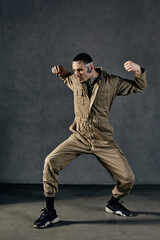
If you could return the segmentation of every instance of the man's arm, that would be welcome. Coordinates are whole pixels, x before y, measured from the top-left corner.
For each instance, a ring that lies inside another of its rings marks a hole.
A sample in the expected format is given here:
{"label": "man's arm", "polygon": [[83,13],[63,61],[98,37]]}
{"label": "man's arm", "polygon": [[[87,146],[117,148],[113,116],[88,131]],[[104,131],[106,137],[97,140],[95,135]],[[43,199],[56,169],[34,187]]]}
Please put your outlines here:
{"label": "man's arm", "polygon": [[63,67],[59,65],[54,66],[51,70],[52,72],[52,73],[57,75],[57,77],[58,77],[62,80],[63,80],[66,85],[73,91],[73,81],[74,83],[73,78],[73,73],[69,72]]}
{"label": "man's arm", "polygon": [[125,70],[126,70],[129,72],[134,72],[134,81],[132,80],[124,79],[120,77],[115,76],[116,90],[116,95],[126,95],[138,92],[144,90],[147,86],[146,77],[146,73],[144,69],[140,67],[141,66],[131,61],[127,61],[124,65]]}

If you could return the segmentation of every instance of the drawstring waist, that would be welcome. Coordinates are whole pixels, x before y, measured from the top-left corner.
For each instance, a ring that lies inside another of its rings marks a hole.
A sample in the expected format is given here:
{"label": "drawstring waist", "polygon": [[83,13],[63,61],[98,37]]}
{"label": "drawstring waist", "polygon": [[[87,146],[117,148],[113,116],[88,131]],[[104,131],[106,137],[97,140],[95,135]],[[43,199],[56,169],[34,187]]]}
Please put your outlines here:
{"label": "drawstring waist", "polygon": [[92,122],[97,124],[98,125],[103,124],[108,122],[109,123],[108,119],[106,118],[100,119],[96,116],[94,116],[91,118],[83,118],[76,116],[75,115],[75,120],[80,123],[86,123],[91,124]]}
{"label": "drawstring waist", "polygon": [[96,116],[85,118],[84,118],[76,116],[73,123],[70,128],[70,129],[73,133],[78,134],[78,138],[83,142],[83,141],[87,141],[88,143],[88,149],[91,150],[92,142],[93,141],[98,141],[96,140],[103,141],[109,141],[113,139],[113,129],[111,125],[109,124],[109,120],[106,118],[99,118]]}

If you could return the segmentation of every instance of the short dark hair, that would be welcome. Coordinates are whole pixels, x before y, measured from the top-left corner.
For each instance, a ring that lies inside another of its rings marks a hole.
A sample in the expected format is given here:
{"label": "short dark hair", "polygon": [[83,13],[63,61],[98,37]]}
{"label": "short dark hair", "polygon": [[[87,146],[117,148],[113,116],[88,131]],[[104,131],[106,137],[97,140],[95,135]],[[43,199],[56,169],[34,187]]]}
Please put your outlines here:
{"label": "short dark hair", "polygon": [[78,55],[74,57],[73,61],[81,61],[85,64],[87,64],[93,61],[91,57],[91,56],[86,53],[82,53],[78,54]]}

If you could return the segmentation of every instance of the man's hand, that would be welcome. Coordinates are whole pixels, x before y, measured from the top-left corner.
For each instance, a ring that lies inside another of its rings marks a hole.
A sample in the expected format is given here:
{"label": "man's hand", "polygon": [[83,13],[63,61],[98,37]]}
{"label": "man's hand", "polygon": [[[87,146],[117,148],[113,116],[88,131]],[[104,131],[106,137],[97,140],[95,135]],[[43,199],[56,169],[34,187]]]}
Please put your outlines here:
{"label": "man's hand", "polygon": [[131,61],[128,61],[124,63],[124,66],[125,70],[129,71],[128,72],[132,71],[136,73],[141,74],[141,67],[137,64]]}
{"label": "man's hand", "polygon": [[63,72],[63,67],[58,65],[57,65],[55,66],[54,66],[51,70],[53,74],[57,74],[61,75]]}

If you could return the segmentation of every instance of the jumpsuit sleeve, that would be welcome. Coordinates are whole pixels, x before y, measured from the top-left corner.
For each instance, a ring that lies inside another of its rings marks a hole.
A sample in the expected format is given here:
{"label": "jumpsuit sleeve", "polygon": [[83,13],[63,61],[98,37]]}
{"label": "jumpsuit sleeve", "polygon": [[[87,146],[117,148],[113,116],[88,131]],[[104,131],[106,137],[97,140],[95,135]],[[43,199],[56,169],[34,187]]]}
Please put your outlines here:
{"label": "jumpsuit sleeve", "polygon": [[118,76],[114,76],[115,80],[114,78],[115,88],[116,86],[115,91],[116,91],[115,94],[119,96],[121,95],[123,96],[128,95],[130,94],[139,92],[143,90],[147,87],[146,76],[146,72],[144,69],[140,75],[136,73],[134,75],[134,80],[130,80],[122,78]]}
{"label": "jumpsuit sleeve", "polygon": [[74,89],[74,81],[75,83],[74,79],[75,81],[74,74],[70,72],[63,68],[63,74],[59,75],[61,74],[56,75],[73,91]]}

